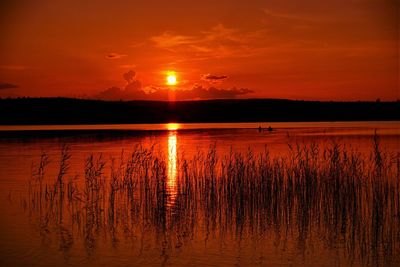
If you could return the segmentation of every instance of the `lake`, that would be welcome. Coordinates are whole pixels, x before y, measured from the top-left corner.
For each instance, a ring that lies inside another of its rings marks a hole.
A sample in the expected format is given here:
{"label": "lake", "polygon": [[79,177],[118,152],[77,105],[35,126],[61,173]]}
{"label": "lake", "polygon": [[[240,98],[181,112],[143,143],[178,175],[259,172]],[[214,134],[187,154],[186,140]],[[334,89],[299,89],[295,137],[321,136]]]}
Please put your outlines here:
{"label": "lake", "polygon": [[0,266],[268,266],[400,266],[400,162],[400,121],[389,122],[209,123],[187,124],[183,123],[119,125],[0,126],[0,195],[1,199]]}

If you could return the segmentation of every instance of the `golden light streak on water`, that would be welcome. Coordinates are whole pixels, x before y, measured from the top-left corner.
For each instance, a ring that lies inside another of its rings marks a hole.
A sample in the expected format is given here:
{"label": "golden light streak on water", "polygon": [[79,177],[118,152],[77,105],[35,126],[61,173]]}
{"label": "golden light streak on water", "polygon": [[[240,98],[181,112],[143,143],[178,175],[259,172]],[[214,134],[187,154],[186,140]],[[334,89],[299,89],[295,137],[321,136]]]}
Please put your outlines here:
{"label": "golden light streak on water", "polygon": [[176,131],[172,131],[169,133],[168,140],[168,181],[167,183],[170,188],[175,187],[176,180],[177,176],[177,136]]}
{"label": "golden light streak on water", "polygon": [[179,129],[180,128],[180,124],[178,123],[168,123],[167,125],[166,123],[166,128],[170,131],[175,131]]}
{"label": "golden light streak on water", "polygon": [[179,124],[173,123],[167,125],[168,131],[169,129],[168,140],[168,170],[167,185],[169,193],[169,200],[170,204],[174,203],[177,192],[177,184],[176,186],[177,180],[177,131],[175,131],[179,128]]}

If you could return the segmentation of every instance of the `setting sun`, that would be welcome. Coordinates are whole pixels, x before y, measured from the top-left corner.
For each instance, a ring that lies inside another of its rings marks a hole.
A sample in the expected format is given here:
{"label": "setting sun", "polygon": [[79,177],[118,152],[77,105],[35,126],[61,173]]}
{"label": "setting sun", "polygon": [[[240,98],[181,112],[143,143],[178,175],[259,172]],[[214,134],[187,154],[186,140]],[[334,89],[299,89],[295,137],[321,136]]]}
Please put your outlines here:
{"label": "setting sun", "polygon": [[177,83],[177,78],[175,72],[168,72],[167,75],[166,81],[167,85],[176,85]]}

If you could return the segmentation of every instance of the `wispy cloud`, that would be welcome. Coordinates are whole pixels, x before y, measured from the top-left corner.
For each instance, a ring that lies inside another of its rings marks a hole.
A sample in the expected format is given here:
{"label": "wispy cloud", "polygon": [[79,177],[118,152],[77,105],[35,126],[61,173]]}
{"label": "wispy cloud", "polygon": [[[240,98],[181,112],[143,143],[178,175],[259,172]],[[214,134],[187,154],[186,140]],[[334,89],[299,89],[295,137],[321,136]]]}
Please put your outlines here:
{"label": "wispy cloud", "polygon": [[135,42],[131,44],[130,47],[132,48],[136,48],[141,47],[145,45],[146,45],[147,42]]}
{"label": "wispy cloud", "polygon": [[180,46],[192,45],[200,42],[201,41],[198,37],[194,36],[191,36],[177,35],[170,32],[165,32],[160,35],[152,37],[151,36],[151,41],[155,42],[156,47],[162,48],[170,50],[174,50]]}
{"label": "wispy cloud", "polygon": [[0,82],[0,90],[11,89],[18,88],[18,85],[13,84],[9,83]]}
{"label": "wispy cloud", "polygon": [[123,64],[118,66],[121,68],[126,69],[136,68],[137,66],[134,64]]}
{"label": "wispy cloud", "polygon": [[291,20],[310,21],[314,20],[309,17],[291,13],[280,12],[278,11],[266,8],[263,10],[265,15],[268,17],[278,18],[282,19]]}
{"label": "wispy cloud", "polygon": [[164,32],[161,34],[150,38],[155,47],[179,54],[185,57],[184,61],[203,60],[214,58],[245,57],[253,55],[261,51],[259,49],[260,42],[263,38],[265,32],[264,30],[244,31],[237,28],[230,28],[226,27],[222,24],[219,24],[206,31],[202,31],[195,35],[186,35],[178,34],[168,31]]}
{"label": "wispy cloud", "polygon": [[106,55],[106,58],[109,59],[119,59],[127,56],[126,54],[112,53],[108,53],[110,54]]}

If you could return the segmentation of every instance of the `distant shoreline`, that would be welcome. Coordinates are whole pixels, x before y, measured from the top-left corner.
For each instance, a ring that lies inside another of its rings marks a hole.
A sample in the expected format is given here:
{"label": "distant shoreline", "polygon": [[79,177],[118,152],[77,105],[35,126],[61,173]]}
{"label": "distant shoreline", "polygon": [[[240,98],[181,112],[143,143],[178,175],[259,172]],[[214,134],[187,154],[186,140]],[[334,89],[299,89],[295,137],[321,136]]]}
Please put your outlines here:
{"label": "distant shoreline", "polygon": [[15,99],[0,99],[0,125],[37,125],[124,124],[148,124],[173,122],[190,123],[249,122],[307,122],[360,121],[400,121],[400,101],[386,102],[373,102],[361,101],[345,102],[323,101],[307,101],[276,99],[234,99],[168,102],[164,101],[107,101],[66,98],[19,98]]}

